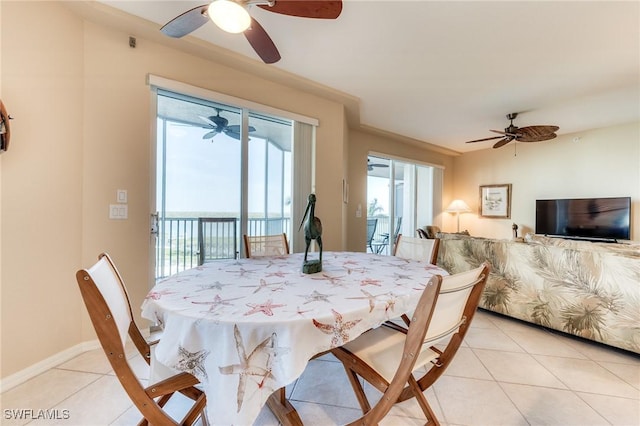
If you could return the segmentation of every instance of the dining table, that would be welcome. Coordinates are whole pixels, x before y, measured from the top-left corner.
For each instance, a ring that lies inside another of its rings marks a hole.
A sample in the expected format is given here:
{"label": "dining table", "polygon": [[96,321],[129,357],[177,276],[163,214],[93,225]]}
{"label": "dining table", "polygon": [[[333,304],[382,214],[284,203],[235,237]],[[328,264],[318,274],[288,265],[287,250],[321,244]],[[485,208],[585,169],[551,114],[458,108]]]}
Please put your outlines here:
{"label": "dining table", "polygon": [[198,378],[207,397],[207,412],[209,423],[216,425],[252,425],[266,403],[283,424],[303,424],[294,409],[284,396],[284,388],[300,377],[309,361],[317,355],[354,339],[364,332],[414,309],[429,279],[434,275],[447,275],[446,271],[428,262],[362,252],[324,252],[322,260],[322,271],[311,274],[302,273],[304,253],[279,256],[236,259],[209,262],[161,280],[148,293],[142,305],[142,316],[162,328],[162,336],[155,349],[156,361],[174,370],[189,372]]}

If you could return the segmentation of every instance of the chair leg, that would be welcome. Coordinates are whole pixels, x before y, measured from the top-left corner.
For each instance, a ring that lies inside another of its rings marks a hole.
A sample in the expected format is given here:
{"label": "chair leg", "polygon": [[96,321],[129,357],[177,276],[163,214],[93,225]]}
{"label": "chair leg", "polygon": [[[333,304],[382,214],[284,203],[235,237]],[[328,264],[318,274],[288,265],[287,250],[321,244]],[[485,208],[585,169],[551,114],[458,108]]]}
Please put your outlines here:
{"label": "chair leg", "polygon": [[352,370],[348,368],[343,364],[348,378],[350,382],[363,413],[364,414],[371,410],[371,406],[366,396],[363,388],[360,382],[358,375]]}
{"label": "chair leg", "polygon": [[427,419],[428,423],[432,421],[435,426],[441,426],[438,420],[421,390],[419,385],[416,380],[414,376],[411,374],[408,379],[409,387],[413,390],[414,396],[424,413]]}

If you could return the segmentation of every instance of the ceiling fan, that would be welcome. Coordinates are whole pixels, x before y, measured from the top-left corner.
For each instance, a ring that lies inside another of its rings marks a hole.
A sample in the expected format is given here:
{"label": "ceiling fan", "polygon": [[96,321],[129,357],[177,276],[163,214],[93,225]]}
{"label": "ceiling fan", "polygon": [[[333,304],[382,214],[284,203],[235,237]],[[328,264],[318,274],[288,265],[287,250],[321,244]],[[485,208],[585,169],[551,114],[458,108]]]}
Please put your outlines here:
{"label": "ceiling fan", "polygon": [[[208,125],[202,127],[212,130],[203,135],[203,139],[211,139],[218,134],[223,133],[232,138],[239,140],[241,139],[240,130],[240,125],[228,125],[228,120],[220,115],[221,109],[216,108],[217,115],[207,117],[199,116]],[[248,131],[253,132],[256,130],[253,126],[248,126]]]}
{"label": "ceiling fan", "polygon": [[279,52],[272,40],[264,29],[254,18],[249,15],[248,8],[254,5],[271,12],[292,16],[323,19],[336,19],[342,11],[342,0],[214,0],[209,4],[201,5],[187,11],[176,17],[164,25],[160,30],[166,35],[176,38],[182,37],[192,32],[211,20],[222,29],[228,32],[237,33],[243,32],[248,41],[254,50],[266,64],[274,63],[281,59]]}
{"label": "ceiling fan", "polygon": [[384,164],[380,163],[381,164],[375,163],[371,163],[371,159],[368,159],[367,167],[368,171],[373,171],[374,169],[374,167],[389,167],[388,164]]}
{"label": "ceiling fan", "polygon": [[518,113],[511,113],[506,116],[510,121],[510,125],[502,131],[494,130],[489,131],[500,134],[500,136],[486,138],[469,141],[465,143],[473,143],[497,139],[501,139],[493,145],[493,148],[499,148],[514,140],[518,142],[534,142],[550,140],[558,136],[554,133],[559,130],[559,126],[545,125],[528,126],[520,128],[513,125],[513,120],[517,117]]}

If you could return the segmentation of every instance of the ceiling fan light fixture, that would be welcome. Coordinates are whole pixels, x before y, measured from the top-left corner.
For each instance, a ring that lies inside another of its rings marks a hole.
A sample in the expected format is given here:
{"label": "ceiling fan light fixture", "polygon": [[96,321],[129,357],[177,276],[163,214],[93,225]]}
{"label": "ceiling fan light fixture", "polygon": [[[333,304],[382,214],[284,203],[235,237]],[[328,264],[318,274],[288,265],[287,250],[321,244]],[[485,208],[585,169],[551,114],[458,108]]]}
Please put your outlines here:
{"label": "ceiling fan light fixture", "polygon": [[232,0],[215,0],[208,6],[208,15],[213,22],[220,28],[225,31],[231,33],[242,33],[250,27],[251,23],[251,17],[248,12],[247,9],[240,4]]}

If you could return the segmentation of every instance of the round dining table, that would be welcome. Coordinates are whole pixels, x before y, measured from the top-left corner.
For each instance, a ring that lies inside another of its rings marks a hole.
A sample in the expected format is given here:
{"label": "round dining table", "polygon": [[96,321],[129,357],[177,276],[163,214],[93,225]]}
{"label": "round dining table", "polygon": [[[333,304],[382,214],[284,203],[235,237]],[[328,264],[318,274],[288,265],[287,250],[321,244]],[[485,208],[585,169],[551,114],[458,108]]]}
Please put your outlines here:
{"label": "round dining table", "polygon": [[274,392],[294,382],[303,372],[309,360],[317,355],[354,339],[366,331],[412,310],[430,278],[435,274],[447,275],[446,271],[425,261],[409,260],[397,257],[355,252],[324,252],[321,273],[302,274],[304,254],[227,260],[210,262],[159,281],[147,295],[142,306],[142,315],[162,328],[162,336],[155,350],[156,361],[175,370],[189,372],[198,378],[207,396],[207,411],[210,423],[217,425],[251,425],[266,402],[279,419],[285,411],[295,412],[284,398],[284,391]]}

